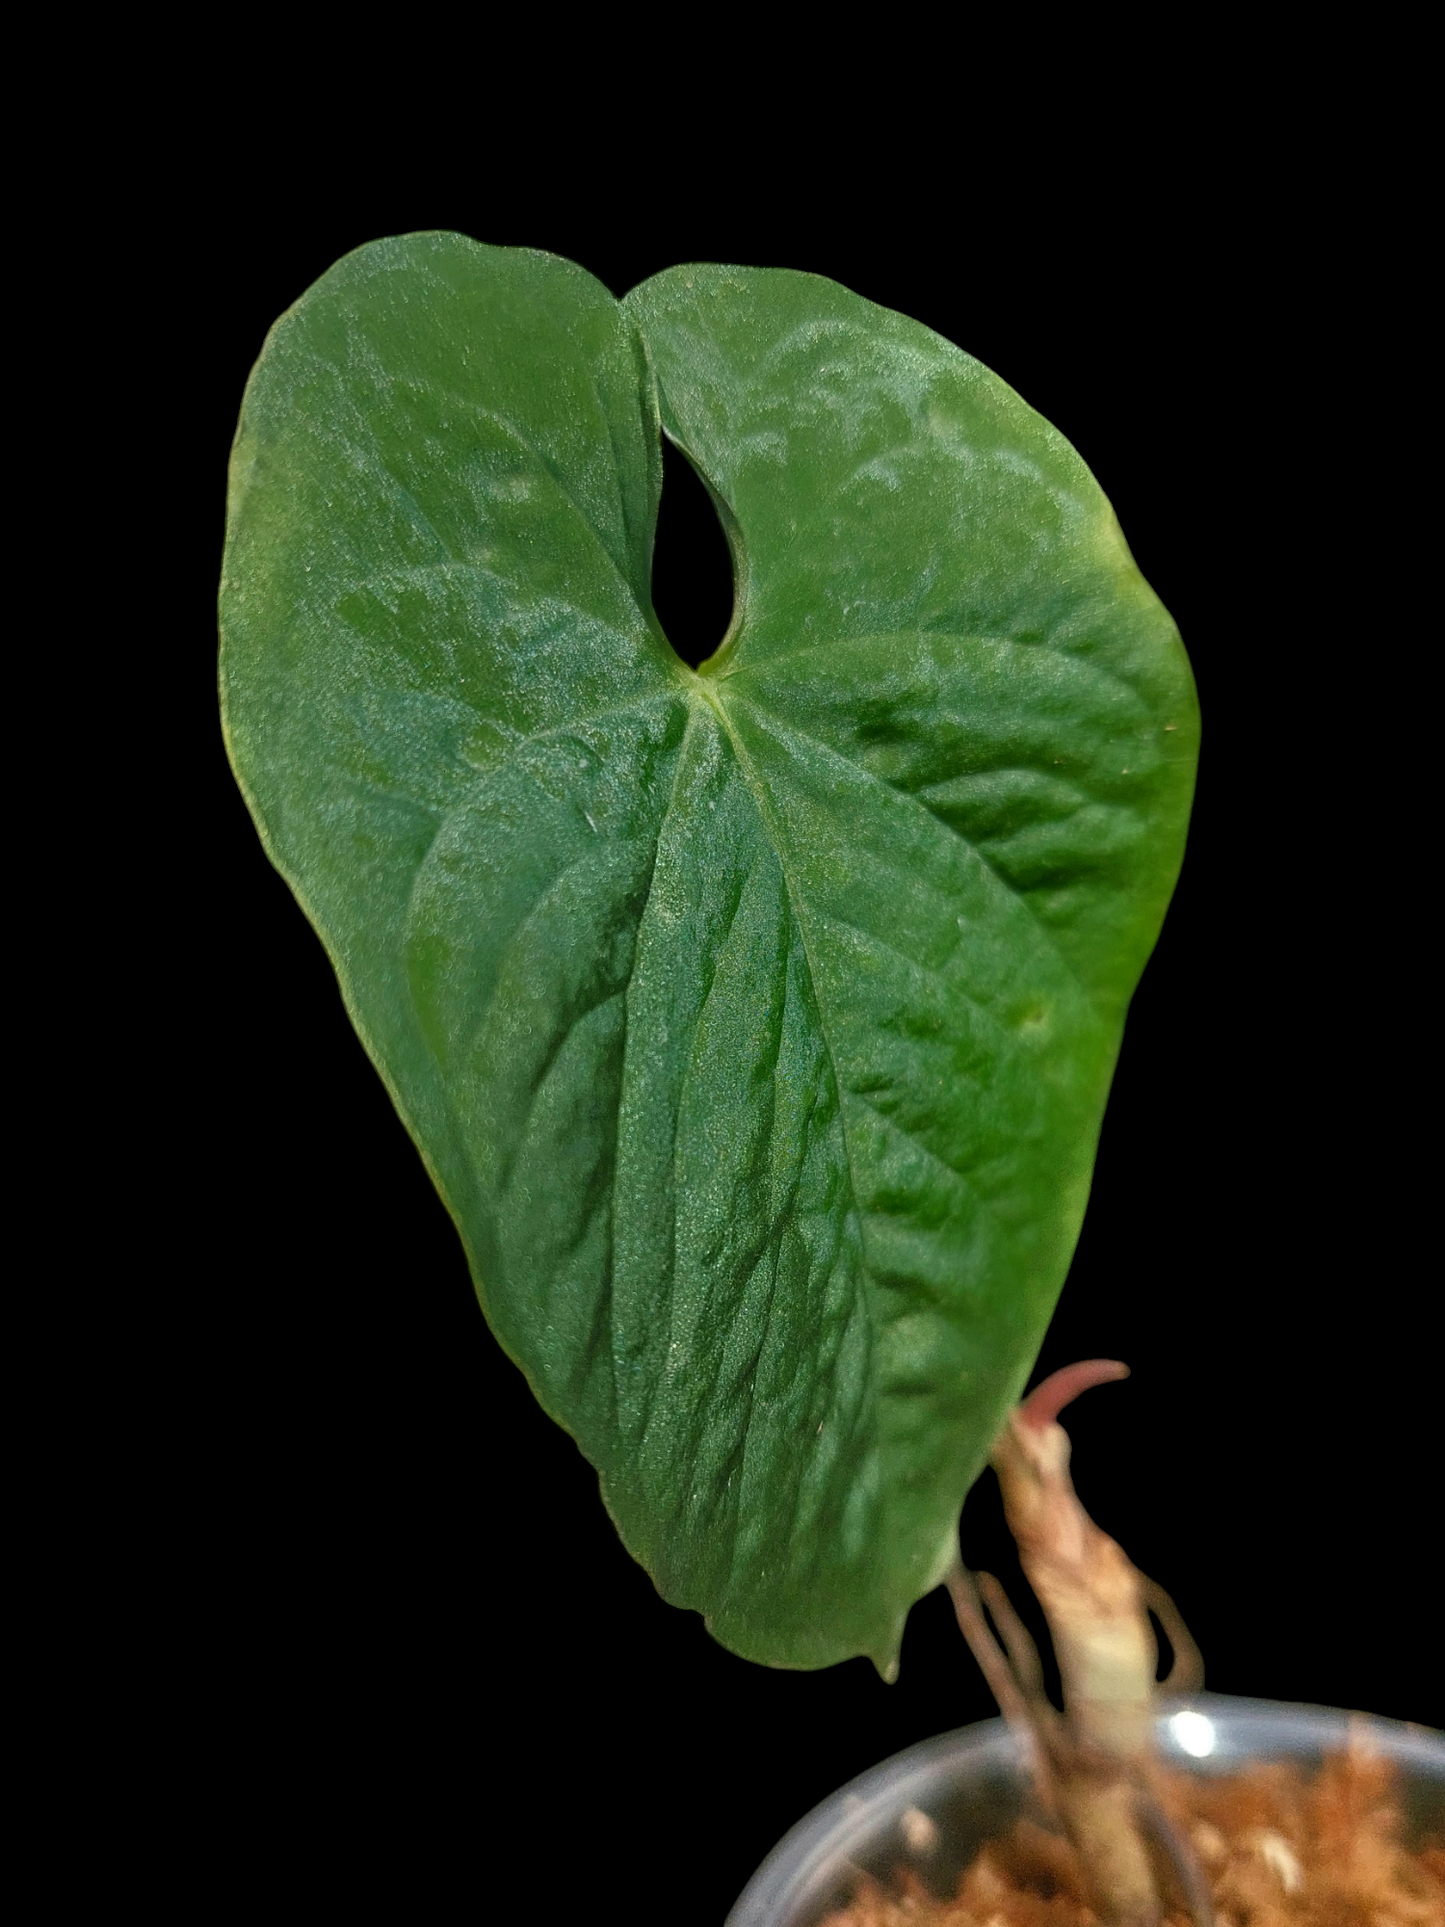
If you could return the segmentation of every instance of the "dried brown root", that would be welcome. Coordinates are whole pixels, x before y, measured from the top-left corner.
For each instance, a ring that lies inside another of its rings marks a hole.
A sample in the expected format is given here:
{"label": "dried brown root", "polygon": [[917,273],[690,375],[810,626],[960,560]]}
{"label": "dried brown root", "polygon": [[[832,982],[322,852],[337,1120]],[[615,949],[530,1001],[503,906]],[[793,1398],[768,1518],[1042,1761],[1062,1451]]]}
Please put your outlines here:
{"label": "dried brown root", "polygon": [[1081,1391],[1127,1374],[1115,1361],[1091,1361],[1055,1374],[1014,1411],[995,1445],[993,1461],[1023,1569],[1045,1612],[1063,1685],[1064,1715],[1049,1703],[1035,1644],[995,1578],[956,1566],[946,1580],[961,1629],[1009,1723],[1023,1736],[1040,1800],[1073,1842],[1085,1872],[1091,1903],[1105,1927],[1159,1927],[1167,1893],[1187,1908],[1198,1927],[1214,1927],[1209,1891],[1188,1842],[1178,1833],[1154,1793],[1157,1644],[1148,1615],[1154,1611],[1175,1652],[1167,1690],[1198,1690],[1203,1660],[1171,1598],[1133,1566],[1116,1542],[1094,1525],[1077,1498],[1068,1470],[1070,1446],[1056,1413]]}

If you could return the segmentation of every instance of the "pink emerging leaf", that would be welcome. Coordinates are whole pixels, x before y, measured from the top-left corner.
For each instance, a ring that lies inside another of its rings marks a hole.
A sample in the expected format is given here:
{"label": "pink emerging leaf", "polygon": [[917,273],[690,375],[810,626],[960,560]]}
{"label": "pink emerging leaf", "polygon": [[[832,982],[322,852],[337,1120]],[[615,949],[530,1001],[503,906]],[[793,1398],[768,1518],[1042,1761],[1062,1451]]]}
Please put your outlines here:
{"label": "pink emerging leaf", "polygon": [[1097,1359],[1078,1363],[1056,1371],[1036,1388],[1017,1409],[1017,1421],[1032,1430],[1040,1430],[1056,1420],[1059,1412],[1085,1391],[1101,1384],[1125,1379],[1130,1375],[1129,1367],[1118,1361]]}

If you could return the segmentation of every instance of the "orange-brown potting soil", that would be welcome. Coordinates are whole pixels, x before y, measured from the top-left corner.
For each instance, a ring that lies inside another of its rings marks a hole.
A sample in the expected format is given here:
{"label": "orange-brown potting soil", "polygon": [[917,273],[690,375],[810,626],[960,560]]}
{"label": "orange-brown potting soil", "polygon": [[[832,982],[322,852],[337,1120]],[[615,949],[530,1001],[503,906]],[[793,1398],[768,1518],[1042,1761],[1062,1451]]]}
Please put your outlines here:
{"label": "orange-brown potting soil", "polygon": [[[1312,1777],[1288,1765],[1261,1765],[1211,1781],[1172,1773],[1163,1776],[1158,1791],[1176,1826],[1189,1837],[1212,1890],[1218,1927],[1445,1927],[1445,1841],[1408,1847],[1401,1842],[1396,1776],[1390,1763],[1354,1750],[1331,1759]],[[829,1917],[826,1927],[1097,1927],[1096,1916],[1085,1902],[1077,1862],[1069,1843],[1025,1819],[1007,1837],[986,1847],[961,1877],[955,1898],[939,1901],[915,1872],[905,1871],[889,1890],[865,1877],[850,1907]],[[1187,1913],[1173,1909],[1165,1916],[1171,1927],[1190,1927]]]}

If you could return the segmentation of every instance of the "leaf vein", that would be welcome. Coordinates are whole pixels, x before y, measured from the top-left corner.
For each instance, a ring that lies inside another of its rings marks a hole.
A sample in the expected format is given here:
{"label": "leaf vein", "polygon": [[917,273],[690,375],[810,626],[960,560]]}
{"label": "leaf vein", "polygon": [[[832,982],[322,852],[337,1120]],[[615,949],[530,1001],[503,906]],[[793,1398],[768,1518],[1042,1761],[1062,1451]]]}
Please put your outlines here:
{"label": "leaf vein", "polygon": [[983,870],[994,879],[1007,894],[1024,908],[1063,970],[1088,1001],[1093,1004],[1092,991],[1080,978],[1071,961],[1062,950],[1055,934],[1038,914],[1026,891],[1020,891],[977,845],[914,794],[888,781],[820,739],[785,722],[751,696],[735,695],[732,700],[744,702],[764,717],[781,733],[805,743],[825,757],[860,775],[870,784],[921,810],[951,838],[972,855]]}
{"label": "leaf vein", "polygon": [[[786,843],[779,826],[773,819],[764,782],[754,767],[732,725],[720,696],[710,703],[722,723],[740,769],[777,856],[810,979],[816,990],[818,982],[803,912],[803,900],[789,866]],[[840,1074],[835,1047],[824,1014],[821,994],[817,1003],[819,1028],[836,1089],[841,1093],[846,1087]],[[860,1210],[860,1194],[848,1130],[840,1104],[839,1125],[847,1167],[851,1204]],[[870,1332],[877,1334],[870,1304],[865,1294],[864,1303],[869,1314]]]}

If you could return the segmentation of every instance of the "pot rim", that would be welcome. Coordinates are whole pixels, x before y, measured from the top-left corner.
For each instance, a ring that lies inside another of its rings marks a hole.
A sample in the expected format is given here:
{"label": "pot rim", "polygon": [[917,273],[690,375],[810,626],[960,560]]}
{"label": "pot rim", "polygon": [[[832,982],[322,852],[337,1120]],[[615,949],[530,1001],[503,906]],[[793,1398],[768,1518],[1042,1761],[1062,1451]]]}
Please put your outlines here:
{"label": "pot rim", "polygon": [[[890,1806],[908,1806],[934,1786],[944,1766],[1023,1770],[1018,1739],[1001,1717],[946,1732],[902,1750],[847,1782],[796,1823],[762,1862],[728,1916],[723,1927],[772,1927],[785,1918],[782,1908],[799,1897],[844,1848],[864,1812],[885,1794]],[[1422,1725],[1304,1703],[1202,1693],[1160,1701],[1155,1725],[1162,1757],[1203,1770],[1270,1753],[1336,1750],[1352,1735],[1364,1736],[1380,1751],[1427,1776],[1445,1778],[1445,1734]],[[1202,1715],[1210,1722],[1207,1752],[1181,1743],[1174,1722],[1180,1714]]]}

